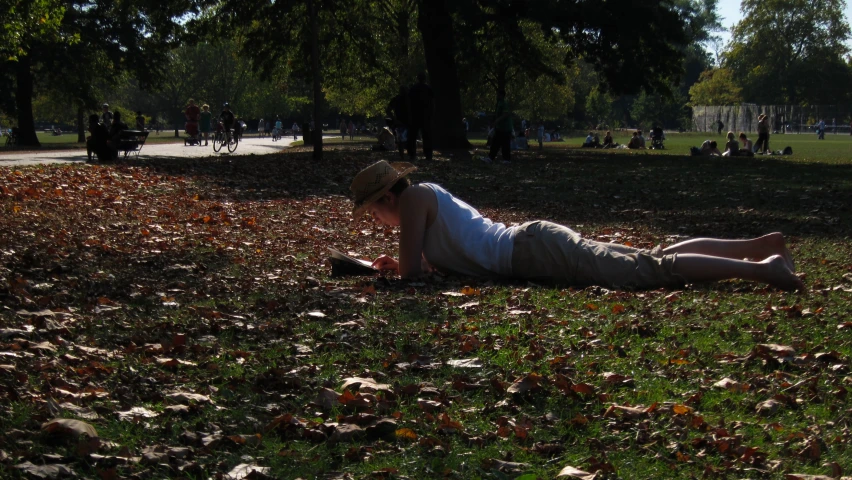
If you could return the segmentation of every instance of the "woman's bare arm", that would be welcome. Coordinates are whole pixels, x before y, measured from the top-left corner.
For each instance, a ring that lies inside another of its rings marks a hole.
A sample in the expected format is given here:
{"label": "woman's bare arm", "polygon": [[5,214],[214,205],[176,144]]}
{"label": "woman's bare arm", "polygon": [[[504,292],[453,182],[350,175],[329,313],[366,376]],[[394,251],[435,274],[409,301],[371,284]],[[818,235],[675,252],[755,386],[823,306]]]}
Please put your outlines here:
{"label": "woman's bare arm", "polygon": [[414,278],[424,273],[421,263],[430,202],[434,202],[434,194],[428,187],[414,186],[405,190],[399,198],[400,220],[400,238],[399,273],[404,278]]}

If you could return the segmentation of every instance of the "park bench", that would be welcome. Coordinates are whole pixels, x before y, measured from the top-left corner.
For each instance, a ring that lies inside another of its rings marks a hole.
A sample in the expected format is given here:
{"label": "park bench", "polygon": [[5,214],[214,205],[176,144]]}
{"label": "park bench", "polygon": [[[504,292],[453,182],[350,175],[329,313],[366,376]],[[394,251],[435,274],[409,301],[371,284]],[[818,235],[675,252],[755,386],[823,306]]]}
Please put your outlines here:
{"label": "park bench", "polygon": [[140,151],[146,140],[149,133],[148,131],[130,130],[122,130],[119,135],[119,143],[117,149],[119,152],[123,152],[124,159],[131,153],[135,153],[138,158],[138,156]]}

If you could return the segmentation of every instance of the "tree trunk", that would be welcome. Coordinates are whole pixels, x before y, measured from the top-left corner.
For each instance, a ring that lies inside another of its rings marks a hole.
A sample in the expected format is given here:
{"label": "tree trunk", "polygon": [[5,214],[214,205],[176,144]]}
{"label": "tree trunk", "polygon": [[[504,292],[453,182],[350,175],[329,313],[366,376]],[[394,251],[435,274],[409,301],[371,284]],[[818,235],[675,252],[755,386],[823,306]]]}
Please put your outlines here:
{"label": "tree trunk", "polygon": [[32,101],[33,97],[33,85],[34,81],[31,69],[31,59],[29,55],[19,56],[16,73],[16,93],[15,97],[19,132],[17,140],[18,145],[40,147],[40,143],[37,137],[34,122]]}
{"label": "tree trunk", "polygon": [[86,139],[85,131],[86,133],[86,127],[84,121],[84,111],[81,105],[80,107],[77,108],[77,124],[78,136],[77,143],[85,143]]}
{"label": "tree trunk", "polygon": [[319,61],[319,49],[317,8],[314,0],[308,0],[308,4],[311,26],[311,54],[313,85],[313,117],[315,127],[313,131],[314,139],[312,158],[317,161],[322,160],[323,153],[322,136],[322,120],[320,115],[321,101],[321,79]]}
{"label": "tree trunk", "polygon": [[434,146],[438,148],[469,148],[470,144],[467,140],[462,121],[463,116],[462,112],[459,80],[454,56],[456,52],[452,19],[446,5],[446,0],[419,0],[418,28],[422,37],[428,71],[435,98],[435,111],[433,117],[433,130]]}

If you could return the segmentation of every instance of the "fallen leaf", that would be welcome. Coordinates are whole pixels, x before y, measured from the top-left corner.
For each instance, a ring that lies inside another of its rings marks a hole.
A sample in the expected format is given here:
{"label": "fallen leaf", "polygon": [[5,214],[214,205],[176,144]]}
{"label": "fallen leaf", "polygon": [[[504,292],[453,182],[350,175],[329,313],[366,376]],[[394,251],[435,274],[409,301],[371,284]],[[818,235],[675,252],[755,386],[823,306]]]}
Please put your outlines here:
{"label": "fallen leaf", "polygon": [[507,390],[508,393],[513,394],[523,394],[535,389],[539,388],[539,382],[542,378],[540,374],[530,373],[530,374],[515,381]]}
{"label": "fallen leaf", "polygon": [[469,359],[452,359],[447,361],[446,364],[449,366],[457,368],[482,368],[482,361],[478,358],[471,358]]}
{"label": "fallen leaf", "polygon": [[42,424],[41,430],[49,433],[68,434],[76,438],[82,435],[86,435],[92,438],[97,438],[98,436],[97,432],[93,426],[83,421],[72,419],[54,419]]}
{"label": "fallen leaf", "polygon": [[390,385],[378,383],[374,380],[370,378],[351,377],[344,380],[344,383],[341,389],[346,390],[353,386],[357,387],[358,391],[374,392],[379,391],[390,391]]}
{"label": "fallen leaf", "polygon": [[214,403],[208,396],[186,392],[177,392],[166,395],[166,397],[174,401],[187,405],[205,403]]}
{"label": "fallen leaf", "polygon": [[[244,464],[239,464],[228,473],[226,477],[227,480],[240,480],[247,478],[268,478],[266,474],[270,471],[270,467],[261,467],[256,465]],[[259,477],[255,474],[259,474],[262,476]]]}
{"label": "fallen leaf", "polygon": [[151,410],[147,409],[143,407],[134,407],[127,411],[121,411],[117,412],[119,416],[119,420],[124,421],[133,421],[140,418],[156,418],[159,414]]}
{"label": "fallen leaf", "polygon": [[28,461],[21,464],[15,465],[15,468],[33,477],[44,479],[56,479],[66,477],[74,477],[76,476],[72,470],[65,465],[59,464],[35,465]]}
{"label": "fallen leaf", "polygon": [[583,480],[595,480],[596,474],[589,473],[571,466],[566,466],[557,474],[557,478],[560,477],[566,477],[575,478]]}

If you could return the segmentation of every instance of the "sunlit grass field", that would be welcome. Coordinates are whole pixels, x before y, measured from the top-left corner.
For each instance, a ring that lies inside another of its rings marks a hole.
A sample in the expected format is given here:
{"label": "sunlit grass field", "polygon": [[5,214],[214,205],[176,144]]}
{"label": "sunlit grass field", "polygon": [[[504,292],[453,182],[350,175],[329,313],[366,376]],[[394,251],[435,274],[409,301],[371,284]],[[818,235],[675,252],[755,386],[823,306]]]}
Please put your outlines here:
{"label": "sunlit grass field", "polygon": [[[815,134],[776,134],[770,136],[770,148],[774,151],[780,151],[791,145],[794,154],[784,159],[792,161],[816,161],[832,163],[843,163],[852,162],[852,136],[827,134],[824,140],[819,140]],[[712,133],[674,133],[666,132],[665,150],[639,151],[622,149],[600,150],[589,150],[590,153],[600,154],[655,155],[688,155],[691,146],[700,146],[703,141],[708,139],[717,141],[720,150],[724,150],[725,136]],[[558,142],[544,142],[544,150],[580,148],[585,138],[585,134],[574,133]],[[630,133],[618,131],[614,135],[614,140],[620,144],[626,144],[630,138]],[[479,134],[471,137],[471,143],[480,149],[484,147],[486,142],[484,135]],[[538,143],[532,140],[530,149],[534,150],[538,148]],[[747,134],[753,142],[757,140],[757,134]]]}

